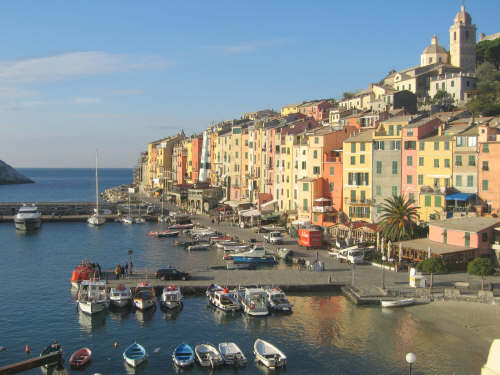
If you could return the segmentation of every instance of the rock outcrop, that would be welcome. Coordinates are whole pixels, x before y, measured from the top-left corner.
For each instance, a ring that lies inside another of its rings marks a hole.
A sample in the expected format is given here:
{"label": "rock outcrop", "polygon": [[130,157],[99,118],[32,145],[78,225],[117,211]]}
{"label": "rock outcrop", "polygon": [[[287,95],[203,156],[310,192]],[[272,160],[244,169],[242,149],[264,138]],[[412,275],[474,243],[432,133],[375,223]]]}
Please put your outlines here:
{"label": "rock outcrop", "polygon": [[24,176],[17,171],[9,165],[4,162],[0,159],[0,185],[12,184],[16,184],[35,183],[32,180]]}

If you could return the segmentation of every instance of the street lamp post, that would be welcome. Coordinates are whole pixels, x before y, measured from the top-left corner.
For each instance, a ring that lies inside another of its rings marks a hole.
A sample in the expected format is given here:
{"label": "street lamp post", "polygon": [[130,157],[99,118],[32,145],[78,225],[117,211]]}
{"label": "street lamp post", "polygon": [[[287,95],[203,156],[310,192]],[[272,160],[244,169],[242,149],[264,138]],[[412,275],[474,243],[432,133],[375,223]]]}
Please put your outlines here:
{"label": "street lamp post", "polygon": [[385,267],[384,263],[387,259],[387,258],[384,254],[381,259],[382,259],[382,289],[385,289]]}
{"label": "street lamp post", "polygon": [[416,356],[415,354],[410,352],[406,354],[406,360],[409,365],[409,375],[413,374],[412,373],[412,364],[416,362]]}

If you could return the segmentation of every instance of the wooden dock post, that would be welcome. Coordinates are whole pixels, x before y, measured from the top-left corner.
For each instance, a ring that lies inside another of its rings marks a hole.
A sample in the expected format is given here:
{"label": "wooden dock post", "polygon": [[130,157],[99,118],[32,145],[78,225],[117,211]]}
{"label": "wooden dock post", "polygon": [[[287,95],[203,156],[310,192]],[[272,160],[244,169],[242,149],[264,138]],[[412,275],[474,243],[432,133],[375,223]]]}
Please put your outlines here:
{"label": "wooden dock post", "polygon": [[62,353],[58,352],[54,352],[46,355],[33,358],[6,366],[0,368],[0,375],[14,374],[25,371],[48,364],[58,361],[62,364]]}

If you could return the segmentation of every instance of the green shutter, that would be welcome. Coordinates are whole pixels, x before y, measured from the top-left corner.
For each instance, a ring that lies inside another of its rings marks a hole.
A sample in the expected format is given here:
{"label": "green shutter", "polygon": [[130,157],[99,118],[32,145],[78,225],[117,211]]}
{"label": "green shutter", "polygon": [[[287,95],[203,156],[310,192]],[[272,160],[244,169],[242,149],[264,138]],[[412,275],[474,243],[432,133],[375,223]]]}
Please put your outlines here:
{"label": "green shutter", "polygon": [[431,196],[425,196],[425,207],[431,207]]}

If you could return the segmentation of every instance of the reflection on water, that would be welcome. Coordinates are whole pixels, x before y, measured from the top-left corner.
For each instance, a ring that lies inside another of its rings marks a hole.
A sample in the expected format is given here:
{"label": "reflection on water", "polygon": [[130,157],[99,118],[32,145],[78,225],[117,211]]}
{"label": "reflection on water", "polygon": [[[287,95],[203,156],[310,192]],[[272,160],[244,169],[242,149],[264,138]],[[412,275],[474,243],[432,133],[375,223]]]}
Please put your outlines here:
{"label": "reflection on water", "polygon": [[95,314],[90,315],[78,310],[78,321],[80,325],[82,331],[88,333],[96,333],[104,331],[105,326],[106,322],[106,313],[105,311]]}
{"label": "reflection on water", "polygon": [[183,306],[172,309],[170,309],[163,307],[161,307],[162,315],[163,319],[168,320],[176,320],[183,308]]}
{"label": "reflection on water", "polygon": [[132,307],[131,306],[119,307],[112,305],[110,305],[109,310],[109,314],[112,319],[117,320],[129,319],[132,311]]}
{"label": "reflection on water", "polygon": [[155,304],[153,307],[148,309],[144,311],[137,309],[135,309],[135,316],[136,320],[144,325],[146,322],[146,324],[153,320],[154,315],[157,308]]}
{"label": "reflection on water", "polygon": [[209,303],[206,304],[206,309],[211,313],[215,322],[219,325],[224,325],[232,322],[236,320],[241,318],[242,313],[238,311],[225,312]]}

